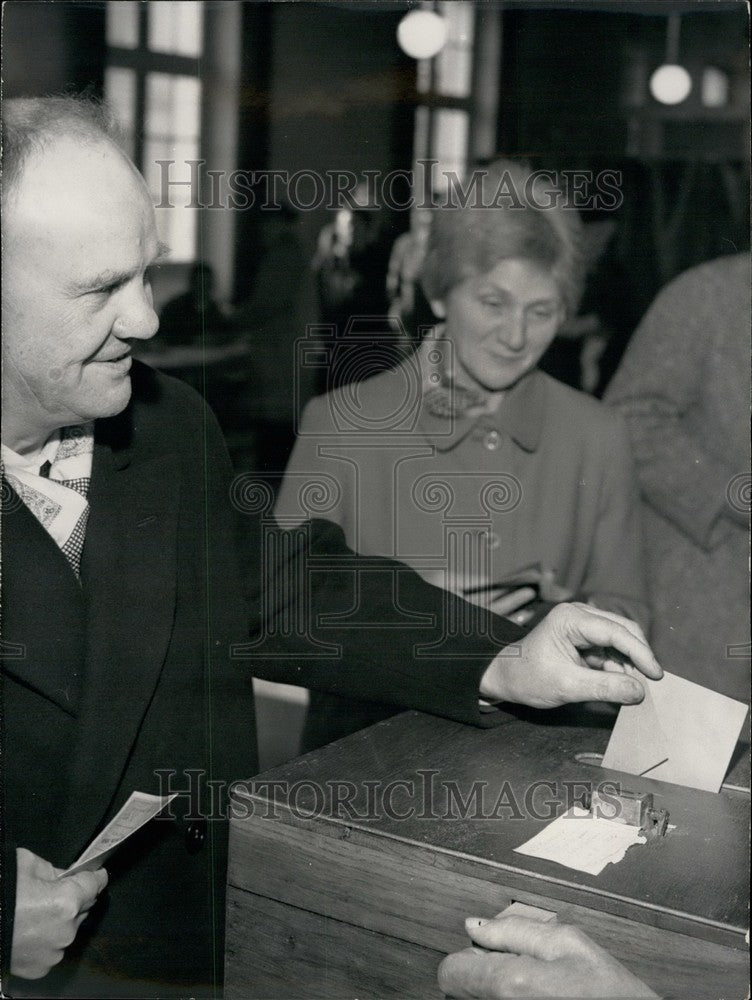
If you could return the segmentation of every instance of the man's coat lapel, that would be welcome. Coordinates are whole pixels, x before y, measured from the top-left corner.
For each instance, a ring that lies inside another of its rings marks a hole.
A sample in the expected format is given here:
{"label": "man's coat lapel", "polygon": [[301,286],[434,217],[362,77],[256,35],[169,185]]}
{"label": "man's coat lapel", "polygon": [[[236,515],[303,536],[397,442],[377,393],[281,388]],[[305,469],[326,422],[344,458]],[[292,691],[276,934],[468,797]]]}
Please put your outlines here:
{"label": "man's coat lapel", "polygon": [[123,772],[162,669],[172,633],[176,597],[178,492],[179,488],[177,461],[170,453],[141,460],[128,449],[113,449],[109,443],[96,441],[90,498],[91,507],[82,562],[82,578],[87,604],[88,626],[85,685],[82,697],[69,803],[70,822],[82,830],[93,830],[101,821]]}

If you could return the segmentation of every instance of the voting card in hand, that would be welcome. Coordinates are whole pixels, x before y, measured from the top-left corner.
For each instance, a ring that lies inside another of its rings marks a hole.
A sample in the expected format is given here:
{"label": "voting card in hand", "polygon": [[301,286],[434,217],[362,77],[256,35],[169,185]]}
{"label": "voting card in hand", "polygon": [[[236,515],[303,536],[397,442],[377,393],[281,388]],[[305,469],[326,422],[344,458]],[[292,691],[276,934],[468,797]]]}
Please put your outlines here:
{"label": "voting card in hand", "polygon": [[101,868],[106,858],[124,841],[158,814],[175,798],[177,793],[162,797],[145,793],[134,791],[119,812],[92,842],[74,864],[60,874],[58,878],[68,876],[80,871],[91,871]]}

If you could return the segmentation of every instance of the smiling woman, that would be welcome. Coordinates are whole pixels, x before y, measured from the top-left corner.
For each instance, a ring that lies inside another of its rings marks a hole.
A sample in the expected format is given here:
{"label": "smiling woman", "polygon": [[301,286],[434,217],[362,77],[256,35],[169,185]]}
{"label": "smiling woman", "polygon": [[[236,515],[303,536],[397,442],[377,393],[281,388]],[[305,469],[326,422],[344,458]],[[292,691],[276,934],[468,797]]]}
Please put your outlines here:
{"label": "smiling woman", "polygon": [[535,262],[522,259],[501,260],[482,275],[469,277],[452,287],[444,299],[431,302],[434,313],[445,320],[445,335],[454,345],[455,378],[462,383],[472,386],[492,398],[510,388],[535,365],[554,337],[564,313],[562,300],[555,278]]}
{"label": "smiling woman", "polygon": [[[565,208],[549,173],[539,178],[516,162],[500,161],[470,177],[466,205],[436,210],[422,276],[424,290],[442,323],[395,369],[313,400],[306,409],[275,512],[280,525],[293,526],[310,517],[325,517],[343,526],[349,545],[365,555],[389,555],[413,566],[425,579],[503,614],[527,620],[550,603],[574,597],[645,622],[637,496],[626,432],[618,415],[539,371],[536,365],[566,316],[576,312],[583,281],[580,221],[575,209]],[[384,716],[383,706],[355,704],[312,692],[304,749],[311,749]]]}

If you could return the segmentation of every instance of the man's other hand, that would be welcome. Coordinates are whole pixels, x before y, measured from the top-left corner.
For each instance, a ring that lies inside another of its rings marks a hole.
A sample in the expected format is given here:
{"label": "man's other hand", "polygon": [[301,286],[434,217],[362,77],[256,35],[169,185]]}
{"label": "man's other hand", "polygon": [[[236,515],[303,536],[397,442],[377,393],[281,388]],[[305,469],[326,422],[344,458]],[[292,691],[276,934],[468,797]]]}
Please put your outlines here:
{"label": "man's other hand", "polygon": [[639,625],[619,615],[578,603],[558,605],[514,647],[502,650],[487,669],[481,681],[481,696],[489,700],[511,702],[538,708],[553,708],[573,702],[600,701],[622,704],[636,704],[644,699],[644,690],[639,680],[627,671],[631,666],[650,679],[658,679],[663,675]]}
{"label": "man's other hand", "polygon": [[442,961],[438,971],[439,986],[448,997],[499,1000],[509,998],[575,997],[603,1000],[634,998],[657,998],[656,994],[606,951],[576,927],[538,921],[510,915],[483,922],[478,917],[466,920],[466,930],[476,946],[450,955]]}
{"label": "man's other hand", "polygon": [[23,847],[16,850],[17,868],[16,902],[11,957],[11,974],[26,979],[41,979],[63,958],[65,948],[72,943],[80,926],[109,880],[104,868],[94,872],[82,872],[57,880],[61,871]]}

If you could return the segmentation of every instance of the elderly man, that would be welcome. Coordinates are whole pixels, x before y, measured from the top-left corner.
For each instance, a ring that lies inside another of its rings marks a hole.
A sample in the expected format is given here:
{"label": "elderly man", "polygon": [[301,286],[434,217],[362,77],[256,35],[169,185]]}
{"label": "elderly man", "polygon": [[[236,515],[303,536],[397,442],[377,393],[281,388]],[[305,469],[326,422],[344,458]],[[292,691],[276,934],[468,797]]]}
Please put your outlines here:
{"label": "elderly man", "polygon": [[[4,110],[3,426],[4,804],[4,955],[13,996],[216,996],[221,989],[228,785],[255,773],[255,730],[249,665],[230,656],[231,645],[263,630],[260,648],[270,653],[253,671],[340,693],[408,706],[484,726],[503,719],[503,712],[481,713],[477,697],[546,707],[580,700],[639,702],[644,691],[634,676],[587,667],[611,665],[603,650],[613,646],[650,678],[661,673],[637,626],[603,613],[563,604],[529,635],[430,586],[394,563],[360,574],[358,591],[366,618],[357,628],[314,629],[320,615],[351,612],[354,562],[306,576],[305,561],[323,553],[349,558],[337,528],[315,523],[307,548],[298,540],[277,568],[274,601],[260,596],[261,558],[255,518],[238,519],[230,500],[230,465],[215,421],[195,392],[131,360],[132,348],[157,332],[148,274],[162,254],[144,180],[110,137],[99,110],[74,99],[6,100]],[[147,825],[112,856],[105,871],[59,876],[134,790],[153,793],[191,788],[173,803],[176,816]],[[308,631],[281,641],[272,616],[288,613],[301,600]],[[473,628],[458,638],[443,629],[444,617],[464,614]],[[441,646],[437,656],[412,657],[417,644]],[[398,608],[414,612],[403,628],[392,627]],[[251,592],[246,601],[239,554]],[[318,657],[300,656],[316,641]]]}

